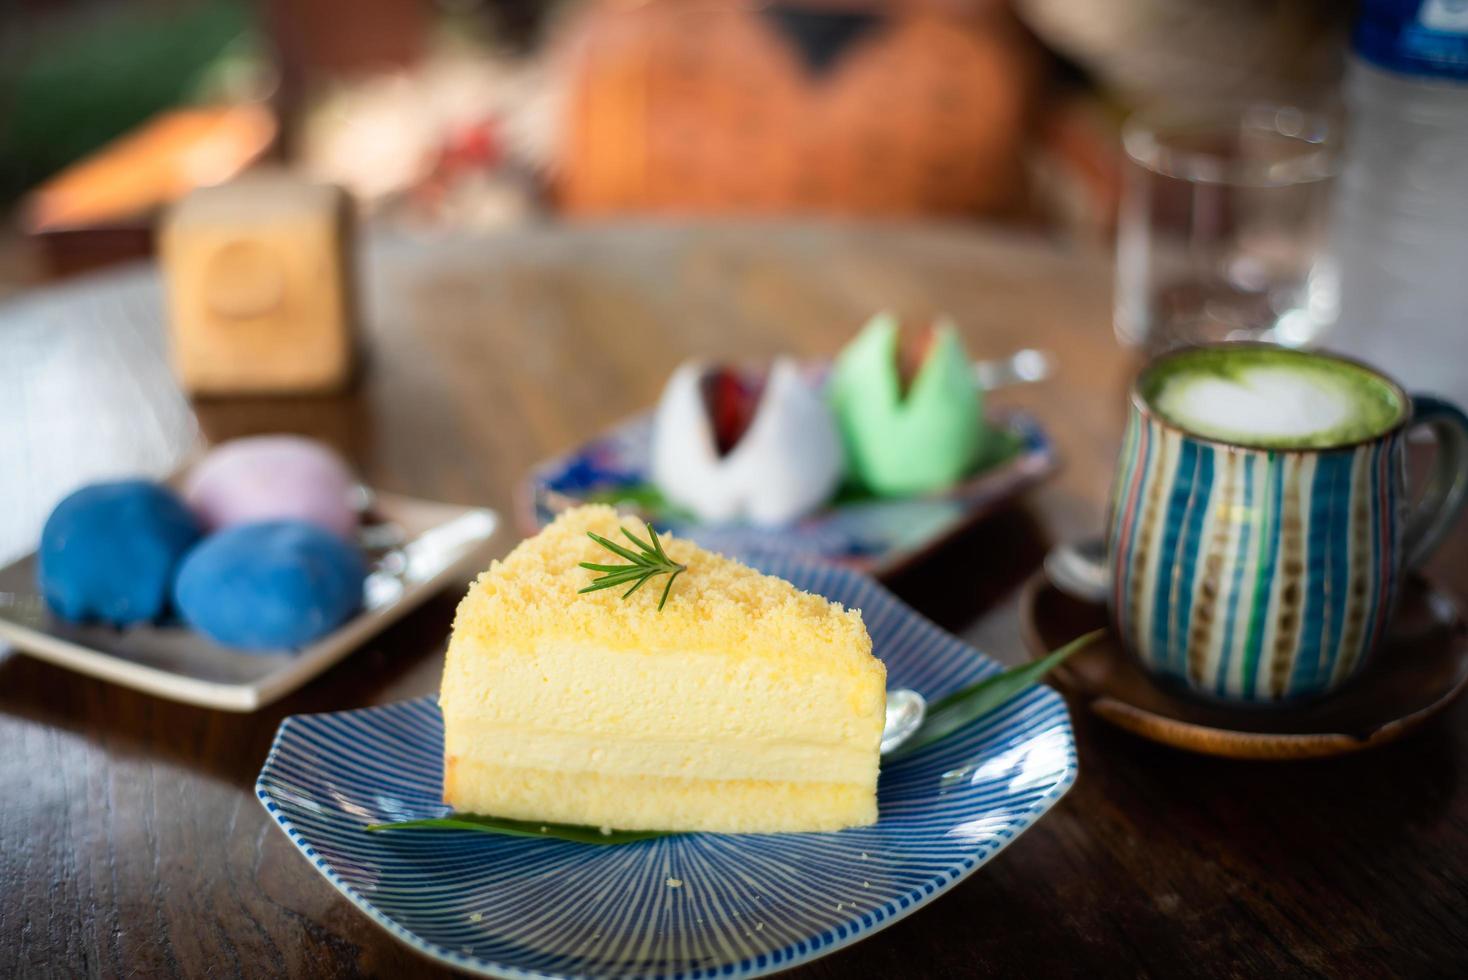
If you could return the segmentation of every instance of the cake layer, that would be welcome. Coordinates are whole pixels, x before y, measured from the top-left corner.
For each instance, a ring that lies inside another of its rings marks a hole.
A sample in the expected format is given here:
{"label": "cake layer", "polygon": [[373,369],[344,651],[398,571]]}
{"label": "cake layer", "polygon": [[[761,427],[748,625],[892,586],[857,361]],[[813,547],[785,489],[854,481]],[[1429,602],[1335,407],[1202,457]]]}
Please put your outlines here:
{"label": "cake layer", "polygon": [[508,727],[542,728],[560,732],[635,737],[762,739],[769,738],[823,744],[852,742],[870,747],[878,741],[886,698],[883,684],[873,673],[826,669],[806,662],[749,661],[723,652],[674,651],[631,653],[551,640],[531,650],[480,645],[456,631],[440,704],[451,729],[462,719]]}
{"label": "cake layer", "polygon": [[445,801],[461,812],[493,814],[504,818],[630,830],[700,831],[727,833],[771,833],[797,831],[831,831],[870,824],[876,821],[876,800],[872,785],[754,780],[715,780],[695,778],[549,772],[478,762],[449,755],[445,767]]}
{"label": "cake layer", "polygon": [[696,777],[707,779],[751,779],[876,784],[870,751],[851,742],[820,744],[791,741],[715,738],[658,738],[625,733],[614,737],[552,731],[541,728],[513,728],[467,721],[448,727],[444,752],[451,757],[494,761],[501,765],[570,773]]}

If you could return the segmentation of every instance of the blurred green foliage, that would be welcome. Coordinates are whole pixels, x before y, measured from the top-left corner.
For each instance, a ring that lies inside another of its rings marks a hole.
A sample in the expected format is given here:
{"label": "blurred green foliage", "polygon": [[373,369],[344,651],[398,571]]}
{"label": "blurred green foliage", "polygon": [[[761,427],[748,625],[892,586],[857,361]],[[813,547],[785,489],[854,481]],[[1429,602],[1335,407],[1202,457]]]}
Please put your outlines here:
{"label": "blurred green foliage", "polygon": [[188,102],[213,63],[234,40],[252,30],[253,10],[240,0],[205,0],[197,3],[116,3],[64,14],[39,25],[4,25],[7,39],[0,47],[0,203],[10,202],[28,188],[166,108]]}

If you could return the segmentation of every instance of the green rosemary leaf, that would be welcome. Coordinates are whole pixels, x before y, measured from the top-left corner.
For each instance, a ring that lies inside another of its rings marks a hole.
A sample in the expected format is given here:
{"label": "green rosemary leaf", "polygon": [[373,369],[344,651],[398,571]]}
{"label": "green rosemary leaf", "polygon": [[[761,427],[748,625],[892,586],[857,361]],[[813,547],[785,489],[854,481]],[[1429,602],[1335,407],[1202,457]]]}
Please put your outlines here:
{"label": "green rosemary leaf", "polygon": [[647,566],[649,563],[646,558],[630,551],[624,547],[608,539],[593,532],[588,532],[588,536],[598,544],[610,550],[617,555],[639,566]]}
{"label": "green rosemary leaf", "polygon": [[651,524],[647,524],[647,529],[650,535],[652,545],[652,549],[658,558],[663,562],[667,564],[673,564],[666,554],[662,546],[660,538],[655,529]]}
{"label": "green rosemary leaf", "polygon": [[626,528],[624,526],[621,530],[624,536],[630,540],[637,548],[641,549],[642,552],[656,554],[656,550],[649,544],[641,540]]}
{"label": "green rosemary leaf", "polygon": [[622,586],[636,579],[641,579],[648,576],[642,575],[635,576],[609,576],[597,580],[579,590],[578,595]]}
{"label": "green rosemary leaf", "polygon": [[629,575],[607,576],[595,580],[578,591],[578,594],[582,594],[625,585],[636,579],[645,578],[645,575]]}
{"label": "green rosemary leaf", "polygon": [[658,604],[659,612],[664,608],[674,581],[687,567],[669,559],[655,530],[650,523],[646,525],[648,540],[644,541],[625,527],[621,528],[623,535],[634,545],[640,549],[640,553],[636,553],[594,532],[588,532],[588,536],[599,545],[628,560],[632,564],[620,565],[579,562],[580,567],[603,574],[578,591],[578,595],[632,583],[621,597],[628,598],[655,576],[666,574],[668,578]]}
{"label": "green rosemary leaf", "polygon": [[600,581],[618,578],[624,579],[649,575],[657,573],[652,569],[641,566],[625,565],[619,566],[614,570],[605,573],[592,581]]}
{"label": "green rosemary leaf", "polygon": [[579,567],[593,571],[608,573],[613,573],[634,568],[634,566],[622,565],[599,564],[588,562],[580,562]]}
{"label": "green rosemary leaf", "polygon": [[412,830],[445,830],[470,831],[522,837],[558,839],[577,843],[597,845],[618,845],[670,835],[659,831],[611,831],[605,833],[597,828],[573,825],[551,824],[511,820],[471,814],[455,814],[449,817],[372,824],[363,828],[369,832]]}
{"label": "green rosemary leaf", "polygon": [[666,602],[674,581],[685,570],[681,567],[670,574],[664,589],[658,605],[658,611],[662,610]]}

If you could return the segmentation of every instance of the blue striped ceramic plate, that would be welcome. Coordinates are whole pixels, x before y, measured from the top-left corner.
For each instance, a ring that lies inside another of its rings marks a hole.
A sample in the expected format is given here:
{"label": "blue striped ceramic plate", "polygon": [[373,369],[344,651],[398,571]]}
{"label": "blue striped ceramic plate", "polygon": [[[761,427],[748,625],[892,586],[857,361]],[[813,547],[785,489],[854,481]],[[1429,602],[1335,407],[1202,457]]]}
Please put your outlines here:
{"label": "blue striped ceramic plate", "polygon": [[[477,834],[422,831],[367,834],[366,823],[445,815],[440,798],[442,725],[432,697],[343,713],[290,717],[283,722],[256,786],[261,801],[299,849],[352,902],[405,943],[456,968],[501,977],[751,977],[808,961],[865,937],[928,903],[993,857],[1064,794],[1077,775],[1074,742],[1066,707],[1052,689],[1038,687],[949,738],[883,768],[879,787],[880,821],[871,827],[823,835],[682,835],[611,847]],[[999,670],[994,662],[927,621],[878,585],[855,572],[773,557],[754,563],[810,591],[862,610],[892,687],[912,687],[933,698]]]}

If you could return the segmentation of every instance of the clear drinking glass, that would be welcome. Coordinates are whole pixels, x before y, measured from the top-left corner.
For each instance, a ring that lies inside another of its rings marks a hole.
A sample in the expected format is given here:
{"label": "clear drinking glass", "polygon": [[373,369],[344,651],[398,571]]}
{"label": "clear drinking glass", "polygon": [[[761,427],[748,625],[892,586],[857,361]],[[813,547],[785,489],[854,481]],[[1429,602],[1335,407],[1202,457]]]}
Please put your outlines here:
{"label": "clear drinking glass", "polygon": [[1339,156],[1336,129],[1327,115],[1285,106],[1259,105],[1237,110],[1214,110],[1185,117],[1134,116],[1123,129],[1125,175],[1118,230],[1115,329],[1121,342],[1153,352],[1187,344],[1235,340],[1263,340],[1298,346],[1313,342],[1335,321],[1339,283],[1327,252],[1329,207]]}

